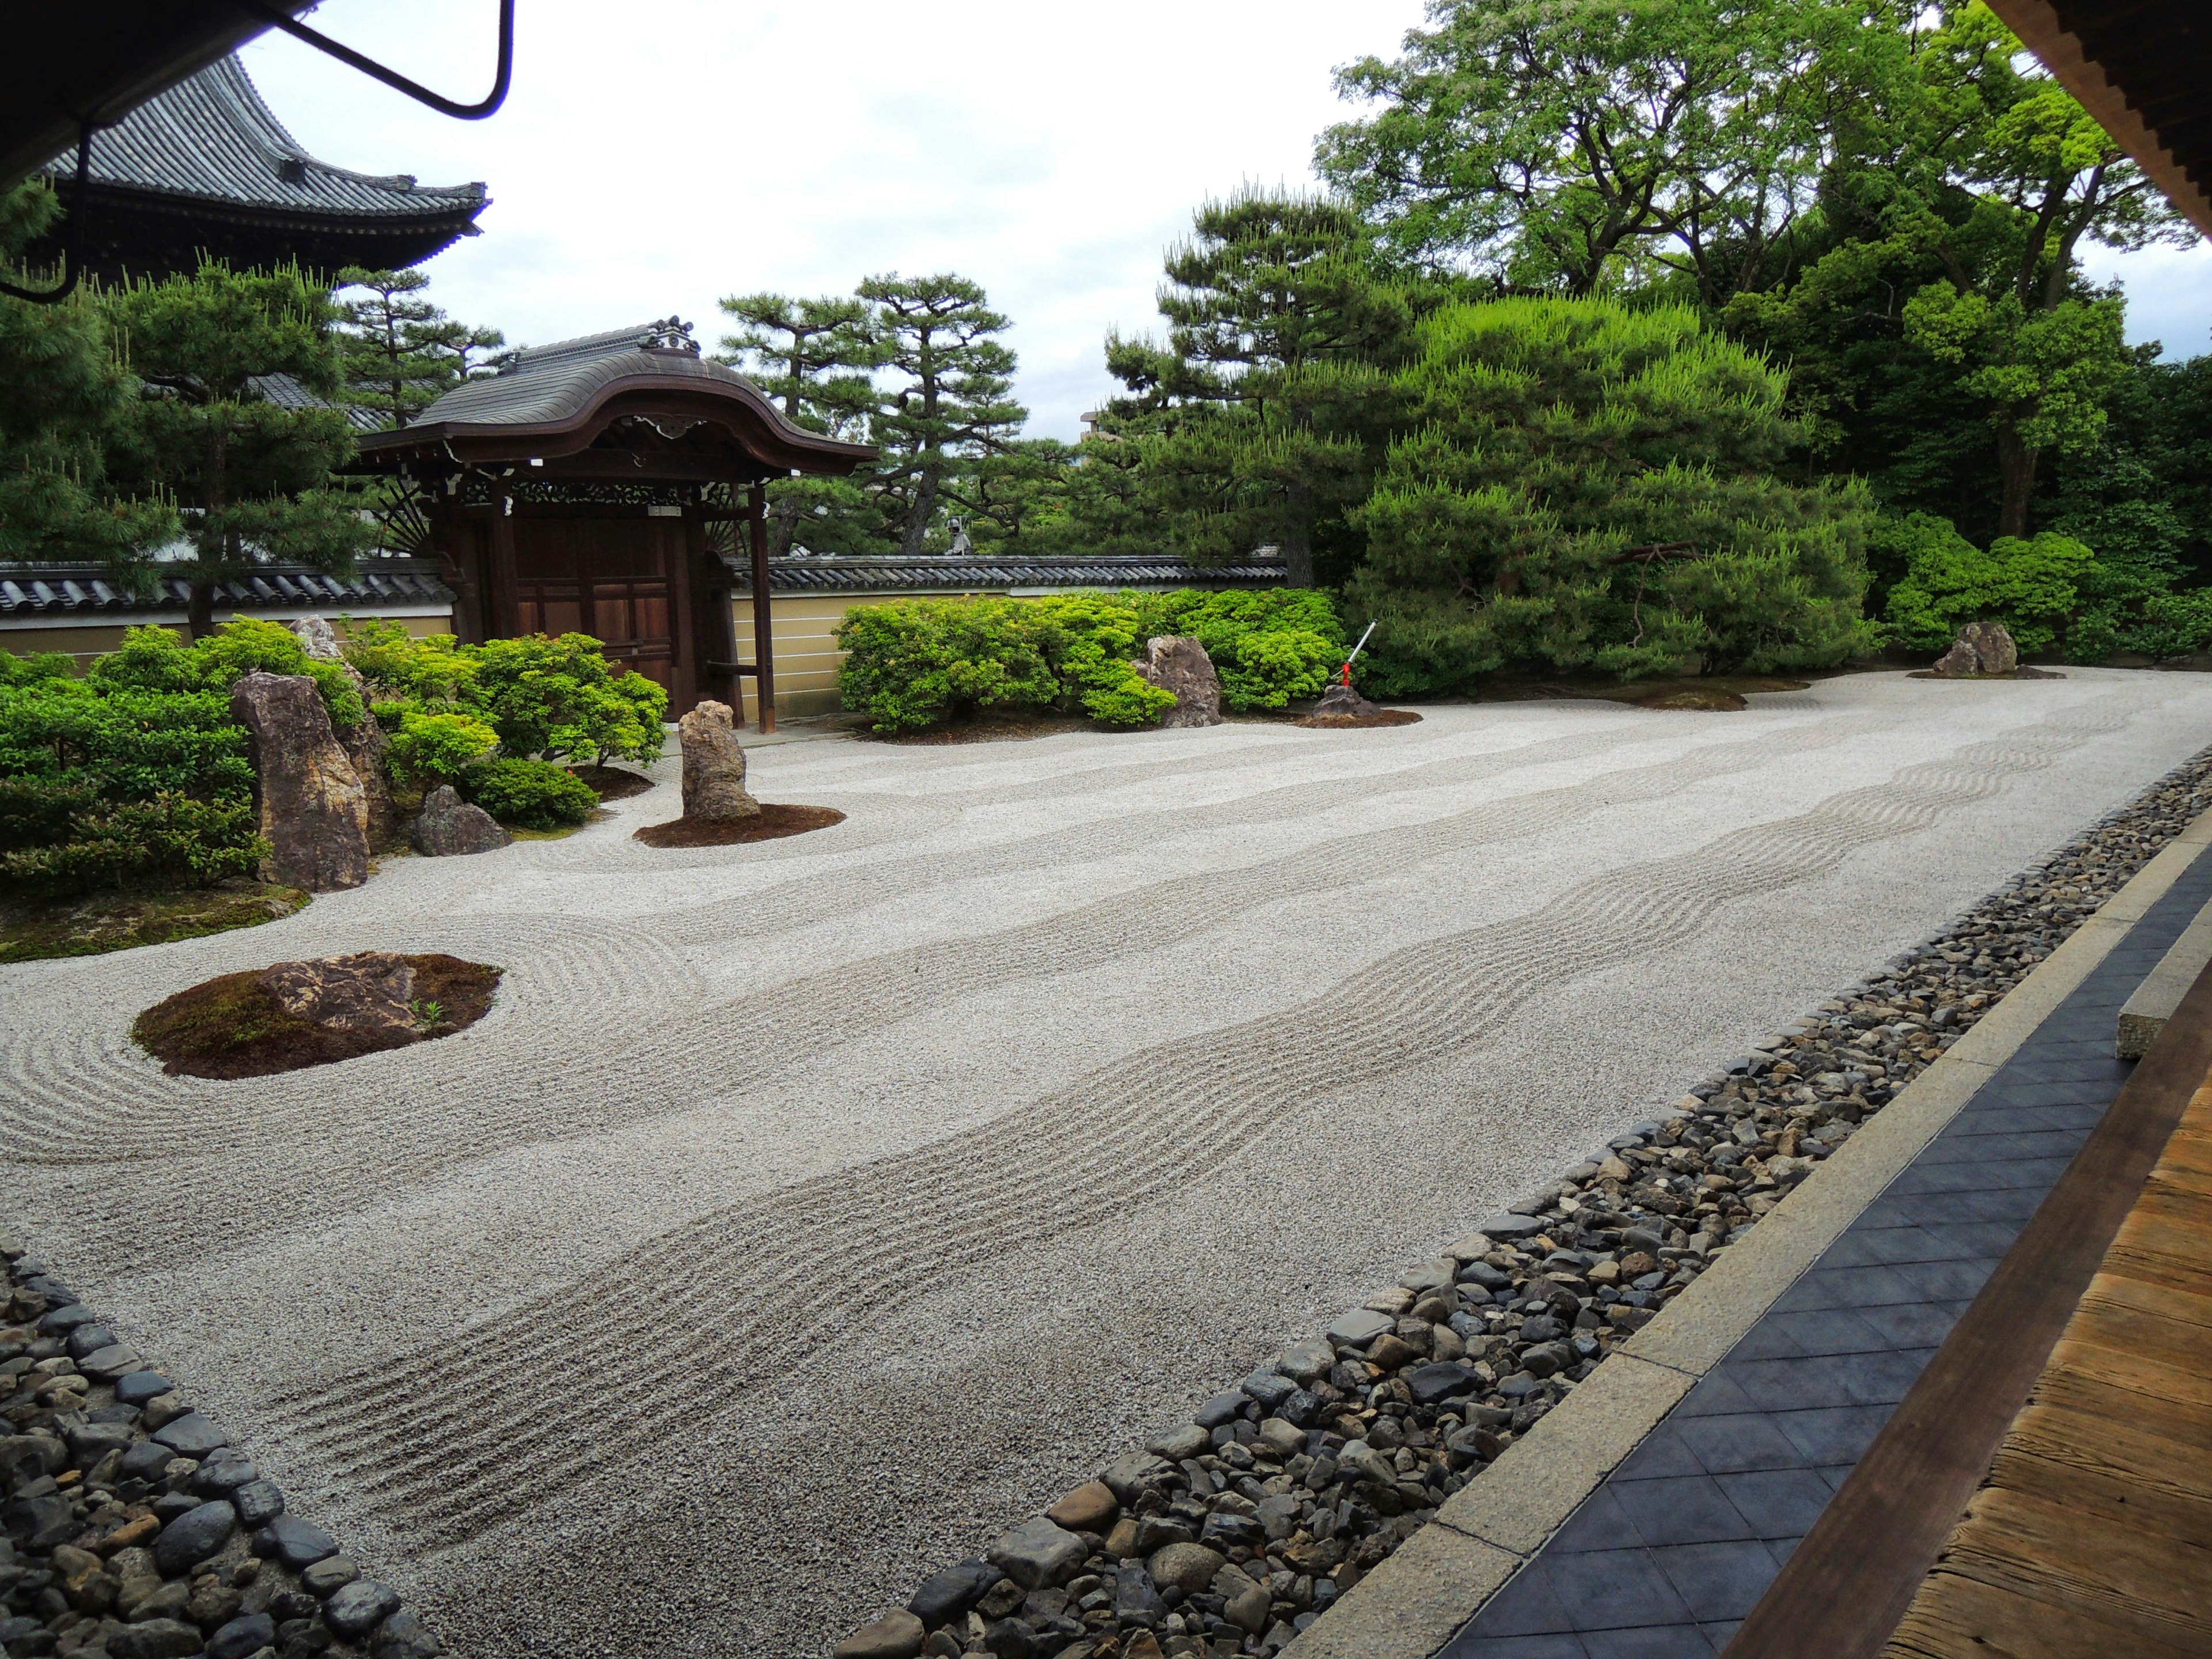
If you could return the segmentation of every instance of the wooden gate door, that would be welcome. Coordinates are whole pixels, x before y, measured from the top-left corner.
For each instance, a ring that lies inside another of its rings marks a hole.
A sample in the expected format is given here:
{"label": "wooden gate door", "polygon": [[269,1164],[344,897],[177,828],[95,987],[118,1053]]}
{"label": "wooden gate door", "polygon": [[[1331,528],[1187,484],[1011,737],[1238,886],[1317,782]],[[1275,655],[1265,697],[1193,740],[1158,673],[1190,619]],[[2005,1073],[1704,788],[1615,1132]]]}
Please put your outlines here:
{"label": "wooden gate door", "polygon": [[676,586],[684,566],[684,524],[672,518],[518,518],[515,524],[516,579],[520,630],[522,634],[582,632],[601,640],[606,657],[619,668],[632,669],[674,691],[679,662]]}

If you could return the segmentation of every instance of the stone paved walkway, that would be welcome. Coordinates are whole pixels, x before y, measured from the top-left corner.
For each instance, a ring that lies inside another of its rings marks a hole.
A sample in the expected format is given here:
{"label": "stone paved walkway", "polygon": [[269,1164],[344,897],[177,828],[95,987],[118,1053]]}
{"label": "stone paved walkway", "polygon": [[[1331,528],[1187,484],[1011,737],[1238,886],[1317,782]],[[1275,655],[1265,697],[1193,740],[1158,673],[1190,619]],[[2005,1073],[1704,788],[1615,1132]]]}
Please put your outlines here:
{"label": "stone paved walkway", "polygon": [[2203,854],[1888,1188],[1455,1638],[1438,1659],[1707,1659],[1721,1651],[1885,1422],[2119,1091],[2132,1066],[2112,1058],[2118,1008],[2212,896],[2212,854]]}

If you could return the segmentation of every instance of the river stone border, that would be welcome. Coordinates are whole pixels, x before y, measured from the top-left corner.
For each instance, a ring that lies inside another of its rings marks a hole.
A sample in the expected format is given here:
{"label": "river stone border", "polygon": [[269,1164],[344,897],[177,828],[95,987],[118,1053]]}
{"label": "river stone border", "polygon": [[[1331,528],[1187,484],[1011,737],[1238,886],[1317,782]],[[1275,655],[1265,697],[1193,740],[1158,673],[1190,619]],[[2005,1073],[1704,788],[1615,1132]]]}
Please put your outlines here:
{"label": "river stone border", "polygon": [[[1394,1659],[1433,1652],[1931,1137],[2212,838],[2212,750],[2205,750],[1969,909],[1951,925],[1607,1146],[1237,1383],[971,1559],[931,1576],[910,1601],[837,1643],[836,1659],[1215,1659],[1292,1652],[1291,1659]],[[1755,1250],[1733,1249],[1832,1156],[1837,1167],[1784,1208]]]}
{"label": "river stone border", "polygon": [[16,1239],[0,1231],[7,1275],[0,1299],[0,1646],[13,1659],[53,1655],[89,1659],[313,1659],[322,1655],[433,1659],[443,1650],[390,1587],[365,1577],[326,1532],[289,1511],[283,1494],[167,1376],[148,1364]]}

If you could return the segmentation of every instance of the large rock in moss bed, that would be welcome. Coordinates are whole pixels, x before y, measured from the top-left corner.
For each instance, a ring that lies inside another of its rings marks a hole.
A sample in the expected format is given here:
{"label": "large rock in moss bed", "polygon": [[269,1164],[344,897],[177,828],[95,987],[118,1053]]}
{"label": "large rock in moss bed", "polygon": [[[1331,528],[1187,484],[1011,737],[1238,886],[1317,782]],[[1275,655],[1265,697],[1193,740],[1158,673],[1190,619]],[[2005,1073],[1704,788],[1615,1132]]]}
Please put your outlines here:
{"label": "large rock in moss bed", "polygon": [[231,713],[249,734],[257,780],[258,827],[272,848],[261,870],[263,879],[319,892],[361,885],[368,872],[368,793],[336,734],[315,681],[307,676],[282,676],[257,672],[240,678],[232,687]]}
{"label": "large rock in moss bed", "polygon": [[221,1079],[261,1076],[334,1062],[456,1034],[489,1012],[501,970],[439,953],[403,955],[372,952],[275,965],[264,969],[222,975],[179,993],[141,1013],[131,1033],[171,1074]]}
{"label": "large rock in moss bed", "polygon": [[702,700],[677,722],[682,756],[682,796],[684,818],[708,823],[758,817],[763,808],[746,789],[746,762],[729,706],[714,700]]}
{"label": "large rock in moss bed", "polygon": [[514,836],[480,807],[464,801],[450,783],[430,791],[410,829],[410,842],[419,854],[434,857],[467,855],[497,850],[512,843]]}

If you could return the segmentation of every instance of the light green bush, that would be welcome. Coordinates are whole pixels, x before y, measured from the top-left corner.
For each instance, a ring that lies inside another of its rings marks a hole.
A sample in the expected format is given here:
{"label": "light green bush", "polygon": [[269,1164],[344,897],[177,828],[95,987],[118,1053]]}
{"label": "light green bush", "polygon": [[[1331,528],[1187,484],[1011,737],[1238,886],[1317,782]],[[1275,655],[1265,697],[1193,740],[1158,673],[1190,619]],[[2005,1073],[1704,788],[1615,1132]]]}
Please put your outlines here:
{"label": "light green bush", "polygon": [[469,768],[489,756],[500,744],[499,734],[489,726],[471,715],[454,712],[425,713],[403,711],[387,748],[390,766],[398,779],[432,786],[456,782]]}
{"label": "light green bush", "polygon": [[1976,548],[1945,520],[1915,514],[1905,573],[1890,589],[1885,616],[1893,641],[1913,650],[1939,652],[1948,647],[1963,623],[1978,619],[2002,622],[2023,652],[2044,651],[2059,637],[2080,603],[2081,585],[2095,568],[2094,552],[2079,541],[2045,532],[2031,538],[2000,538],[1986,550]]}

